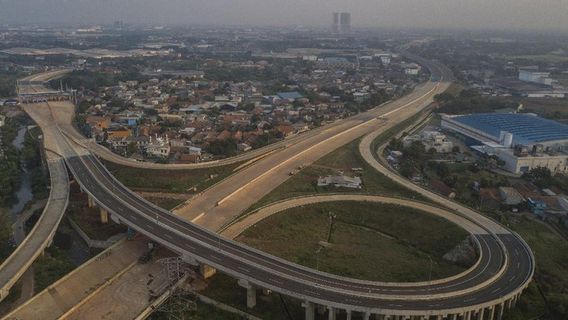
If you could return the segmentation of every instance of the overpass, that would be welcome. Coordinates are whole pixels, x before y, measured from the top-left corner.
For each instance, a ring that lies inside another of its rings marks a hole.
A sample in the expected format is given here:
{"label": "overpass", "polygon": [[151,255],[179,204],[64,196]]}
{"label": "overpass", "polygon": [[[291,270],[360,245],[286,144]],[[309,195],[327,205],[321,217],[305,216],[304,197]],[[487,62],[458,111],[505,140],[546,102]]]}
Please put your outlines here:
{"label": "overpass", "polygon": [[434,284],[389,284],[341,278],[299,266],[227,239],[178,217],[142,199],[118,182],[93,155],[77,153],[66,160],[71,171],[84,190],[105,210],[116,216],[119,220],[178,253],[188,262],[211,266],[247,283],[249,299],[253,300],[254,288],[265,288],[306,301],[306,317],[312,320],[314,304],[326,306],[334,316],[339,309],[349,313],[358,312],[369,318],[371,314],[393,316],[434,316],[439,317],[461,315],[468,319],[473,314],[480,314],[487,309],[498,316],[517,299],[520,293],[529,283],[534,268],[532,254],[524,242],[514,234],[506,233],[494,234],[488,230],[500,228],[489,221],[477,225],[483,230],[478,230],[474,235],[478,243],[482,258],[471,271],[455,279],[443,279]]}
{"label": "overpass", "polygon": [[63,158],[48,151],[47,161],[50,174],[51,188],[49,198],[40,218],[25,239],[7,259],[0,266],[0,301],[6,297],[13,286],[33,263],[51,243],[68,204],[69,186],[67,172]]}
{"label": "overpass", "polygon": [[[512,305],[530,281],[534,268],[534,260],[529,248],[521,239],[490,220],[483,219],[479,216],[458,214],[477,226],[470,230],[478,243],[481,254],[476,267],[459,276],[428,283],[401,284],[370,282],[338,277],[299,266],[224,238],[215,233],[181,218],[142,199],[118,182],[94,156],[82,146],[64,138],[61,133],[53,137],[58,143],[68,167],[82,187],[104,211],[179,254],[187,261],[194,264],[211,266],[236,278],[247,288],[247,296],[253,306],[256,299],[255,288],[265,288],[303,300],[306,308],[306,319],[313,319],[315,305],[323,306],[328,309],[329,318],[333,319],[337,313],[346,313],[349,319],[354,313],[359,313],[365,318],[386,316],[391,317],[431,317],[453,319],[484,319],[484,313],[500,318],[504,310]],[[255,170],[270,165],[277,170],[245,172],[233,187],[222,186],[228,194],[220,206],[217,200],[213,207],[224,206],[226,211],[231,211],[226,207],[244,199],[235,196],[242,192],[245,196],[252,190],[262,188],[264,182],[269,181],[275,176],[287,175],[288,166],[294,166],[296,161],[310,160],[309,156],[316,157],[321,150],[353,138],[378,127],[384,132],[385,126],[376,117],[387,117],[393,123],[419,111],[444,84],[430,83],[422,87],[418,97],[413,97],[410,101],[396,102],[370,112],[358,115],[331,127],[323,129],[317,138],[299,144],[301,148],[300,157],[293,145],[285,149],[293,155],[280,151],[256,164]],[[222,212],[213,214],[207,213],[216,226],[218,216],[225,217]],[[281,156],[288,160],[275,166]],[[227,181],[228,186],[236,181]]]}

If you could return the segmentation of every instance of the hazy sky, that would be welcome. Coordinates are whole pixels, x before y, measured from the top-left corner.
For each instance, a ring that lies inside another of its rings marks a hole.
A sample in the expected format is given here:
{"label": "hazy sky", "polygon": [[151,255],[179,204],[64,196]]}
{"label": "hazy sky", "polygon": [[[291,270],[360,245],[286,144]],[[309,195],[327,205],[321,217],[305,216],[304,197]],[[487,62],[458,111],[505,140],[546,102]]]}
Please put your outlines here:
{"label": "hazy sky", "polygon": [[330,25],[332,11],[347,11],[352,13],[352,22],[353,26],[453,28],[553,29],[568,30],[568,0],[0,0],[0,23],[71,23],[108,23],[118,19],[131,23],[156,24],[229,24],[258,25]]}

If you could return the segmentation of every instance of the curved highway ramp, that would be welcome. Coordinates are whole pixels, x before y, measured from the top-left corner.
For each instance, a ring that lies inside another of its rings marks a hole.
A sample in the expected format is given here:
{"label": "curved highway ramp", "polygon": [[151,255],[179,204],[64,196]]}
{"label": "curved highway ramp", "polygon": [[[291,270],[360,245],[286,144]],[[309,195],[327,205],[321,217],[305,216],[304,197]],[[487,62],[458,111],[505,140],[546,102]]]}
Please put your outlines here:
{"label": "curved highway ramp", "polygon": [[0,300],[3,300],[8,294],[11,288],[31,265],[35,260],[39,256],[43,253],[44,249],[50,245],[68,204],[69,188],[69,181],[66,167],[63,158],[48,151],[48,157],[47,161],[51,179],[51,188],[49,198],[46,206],[40,218],[25,239],[0,267]]}

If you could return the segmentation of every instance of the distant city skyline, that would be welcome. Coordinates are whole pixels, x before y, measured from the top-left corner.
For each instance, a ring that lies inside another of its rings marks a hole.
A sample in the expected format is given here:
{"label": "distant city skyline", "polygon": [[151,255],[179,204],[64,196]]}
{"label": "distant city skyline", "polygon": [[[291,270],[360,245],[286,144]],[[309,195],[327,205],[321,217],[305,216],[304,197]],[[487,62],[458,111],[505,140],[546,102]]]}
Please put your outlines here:
{"label": "distant city skyline", "polygon": [[351,12],[354,27],[368,27],[470,29],[543,30],[568,30],[568,6],[564,0],[504,0],[498,1],[482,0],[355,0],[350,2],[337,0],[288,0],[284,1],[270,0],[165,0],[161,1],[139,0],[100,0],[96,1],[78,0],[0,0],[0,24],[110,24],[116,20],[122,20],[126,23],[152,25],[158,24],[171,25],[289,25],[330,26],[330,15],[334,12]]}

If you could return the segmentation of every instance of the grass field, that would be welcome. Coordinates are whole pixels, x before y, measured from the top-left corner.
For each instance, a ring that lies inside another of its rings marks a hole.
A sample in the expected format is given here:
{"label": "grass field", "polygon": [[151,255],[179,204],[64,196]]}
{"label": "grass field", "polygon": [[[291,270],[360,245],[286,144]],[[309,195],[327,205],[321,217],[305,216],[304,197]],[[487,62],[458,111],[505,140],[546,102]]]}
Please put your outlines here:
{"label": "grass field", "polygon": [[116,178],[128,187],[136,190],[145,191],[158,191],[183,193],[195,188],[195,192],[199,192],[220,181],[230,175],[240,164],[236,164],[218,167],[200,169],[184,170],[156,170],[142,169],[123,166],[108,162],[103,163]]}
{"label": "grass field", "polygon": [[154,204],[162,208],[167,210],[171,210],[178,206],[179,205],[184,202],[183,200],[166,198],[150,197],[145,197],[145,199]]}
{"label": "grass field", "polygon": [[[458,266],[445,261],[442,256],[468,237],[466,232],[447,220],[412,209],[399,206],[366,202],[351,202],[347,201],[317,204],[288,210],[267,218],[243,233],[237,240],[264,251],[302,265],[339,275],[362,279],[382,281],[430,281],[430,256],[433,260],[431,280],[456,274],[464,270],[464,266]],[[328,212],[333,212],[337,217],[331,237],[332,246],[320,249],[319,242],[327,240],[329,227]]]}
{"label": "grass field", "polygon": [[[358,139],[341,147],[304,169],[268,194],[251,207],[252,210],[276,201],[293,197],[322,193],[334,193],[338,192],[347,193],[362,193],[386,195],[419,199],[423,199],[420,195],[409,190],[404,187],[397,184],[375,170],[365,162],[358,151],[360,139]],[[317,187],[317,181],[318,177],[338,173],[338,170],[349,176],[361,175],[363,183],[362,189],[352,189],[329,187]],[[363,168],[362,172],[357,173],[352,171],[353,168]]]}

